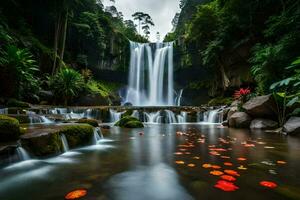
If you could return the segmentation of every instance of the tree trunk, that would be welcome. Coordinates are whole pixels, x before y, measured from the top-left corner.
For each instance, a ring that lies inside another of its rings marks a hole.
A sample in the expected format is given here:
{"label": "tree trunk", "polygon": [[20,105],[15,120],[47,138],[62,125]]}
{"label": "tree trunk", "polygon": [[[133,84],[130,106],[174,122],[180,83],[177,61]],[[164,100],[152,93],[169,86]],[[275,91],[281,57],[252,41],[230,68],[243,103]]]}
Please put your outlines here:
{"label": "tree trunk", "polygon": [[61,14],[59,14],[59,16],[55,26],[54,44],[54,56],[53,61],[52,74],[53,76],[56,70],[56,65],[57,61],[58,53],[57,54],[58,49],[59,35],[61,27]]}
{"label": "tree trunk", "polygon": [[59,66],[60,68],[63,61],[65,48],[66,38],[67,31],[68,21],[68,10],[67,8],[64,18],[63,29],[61,43],[62,47],[61,45],[60,56],[60,62]]}

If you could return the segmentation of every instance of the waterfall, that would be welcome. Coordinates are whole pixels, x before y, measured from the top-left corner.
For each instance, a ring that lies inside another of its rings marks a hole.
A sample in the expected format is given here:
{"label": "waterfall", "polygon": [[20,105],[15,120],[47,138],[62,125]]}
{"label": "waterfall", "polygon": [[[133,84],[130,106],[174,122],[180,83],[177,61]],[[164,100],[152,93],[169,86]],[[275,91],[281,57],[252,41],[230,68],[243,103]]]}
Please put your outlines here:
{"label": "waterfall", "polygon": [[135,106],[167,106],[165,105],[172,106],[175,104],[174,93],[174,79],[173,75],[174,71],[173,66],[173,42],[167,43],[156,43],[158,44],[145,43],[143,44],[134,42],[130,42],[131,55],[130,64],[129,76],[128,80],[129,80],[127,92],[124,103],[131,103]]}
{"label": "waterfall", "polygon": [[182,88],[179,92],[178,97],[176,99],[176,104],[177,106],[181,106],[181,102],[183,91],[183,90]]}
{"label": "waterfall", "polygon": [[54,123],[53,121],[44,116],[40,116],[43,122],[43,123],[47,124]]}
{"label": "waterfall", "polygon": [[67,140],[65,135],[63,133],[61,136],[61,139],[63,147],[63,151],[66,152],[70,149],[69,148]]}
{"label": "waterfall", "polygon": [[183,112],[183,110],[180,115],[177,115],[177,119],[178,123],[187,123],[187,112]]}
{"label": "waterfall", "polygon": [[212,110],[204,112],[203,115],[204,115],[203,118],[203,122],[212,123],[222,123],[223,119],[223,113],[222,109],[215,109],[217,110]]}
{"label": "waterfall", "polygon": [[102,133],[101,132],[100,128],[96,128],[94,129],[93,138],[93,144],[96,145],[103,137]]}
{"label": "waterfall", "polygon": [[144,112],[145,117],[145,121],[148,123],[161,123],[161,121],[160,121],[162,117],[161,115],[160,117],[160,111],[158,111],[156,112],[150,113]]}
{"label": "waterfall", "polygon": [[165,111],[167,115],[166,114],[167,119],[166,117],[166,123],[171,123],[169,124],[173,123],[177,123],[177,121],[175,115],[172,111],[168,110],[165,110]]}
{"label": "waterfall", "polygon": [[0,110],[0,114],[5,115],[9,114],[8,113],[8,108],[3,108],[1,109]]}
{"label": "waterfall", "polygon": [[110,109],[110,122],[113,123],[114,123],[120,120],[123,113],[124,115],[125,111],[123,112],[118,112],[114,110]]}
{"label": "waterfall", "polygon": [[131,116],[136,118],[139,119],[140,119],[139,114],[140,113],[136,110],[134,110]]}
{"label": "waterfall", "polygon": [[27,152],[24,148],[20,147],[19,147],[16,149],[17,153],[18,156],[21,161],[29,160],[30,158],[29,154]]}

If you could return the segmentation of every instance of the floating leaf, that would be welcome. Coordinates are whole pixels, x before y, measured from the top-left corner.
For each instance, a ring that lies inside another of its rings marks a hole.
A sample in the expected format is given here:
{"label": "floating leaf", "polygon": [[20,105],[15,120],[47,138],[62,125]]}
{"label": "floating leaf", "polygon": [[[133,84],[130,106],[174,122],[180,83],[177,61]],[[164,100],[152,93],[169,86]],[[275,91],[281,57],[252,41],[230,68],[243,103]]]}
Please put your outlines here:
{"label": "floating leaf", "polygon": [[284,161],[279,160],[278,162],[277,160],[277,164],[286,164],[286,162]]}
{"label": "floating leaf", "polygon": [[205,168],[211,168],[213,166],[210,164],[203,164],[202,167]]}
{"label": "floating leaf", "polygon": [[233,170],[224,170],[225,173],[233,176],[240,176],[240,175],[237,171]]}
{"label": "floating leaf", "polygon": [[224,180],[219,180],[215,186],[217,188],[227,192],[235,191],[240,188],[238,187],[232,183]]}
{"label": "floating leaf", "polygon": [[212,165],[211,168],[216,169],[221,169],[221,166],[217,165]]}
{"label": "floating leaf", "polygon": [[239,161],[246,161],[248,159],[241,157],[236,159]]}
{"label": "floating leaf", "polygon": [[222,171],[214,170],[209,173],[216,176],[218,176],[225,174],[222,172]]}
{"label": "floating leaf", "polygon": [[176,164],[179,164],[182,165],[186,163],[183,161],[175,161]]}
{"label": "floating leaf", "polygon": [[192,158],[198,160],[201,158],[197,156],[196,156]]}
{"label": "floating leaf", "polygon": [[247,168],[242,165],[237,168],[240,170],[247,170]]}
{"label": "floating leaf", "polygon": [[233,166],[233,164],[229,162],[222,163],[226,166]]}
{"label": "floating leaf", "polygon": [[222,175],[221,178],[227,181],[232,181],[230,182],[236,181],[236,178],[232,176],[228,175]]}
{"label": "floating leaf", "polygon": [[273,182],[267,181],[262,181],[261,180],[260,185],[265,187],[270,188],[272,189],[277,187],[277,184]]}
{"label": "floating leaf", "polygon": [[192,163],[191,163],[186,166],[190,167],[195,167],[196,165]]}
{"label": "floating leaf", "polygon": [[65,197],[66,200],[69,200],[78,199],[82,197],[86,196],[87,192],[87,190],[83,189],[79,189],[72,191],[68,193]]}
{"label": "floating leaf", "polygon": [[176,152],[173,154],[178,155],[182,155],[184,153],[180,152]]}

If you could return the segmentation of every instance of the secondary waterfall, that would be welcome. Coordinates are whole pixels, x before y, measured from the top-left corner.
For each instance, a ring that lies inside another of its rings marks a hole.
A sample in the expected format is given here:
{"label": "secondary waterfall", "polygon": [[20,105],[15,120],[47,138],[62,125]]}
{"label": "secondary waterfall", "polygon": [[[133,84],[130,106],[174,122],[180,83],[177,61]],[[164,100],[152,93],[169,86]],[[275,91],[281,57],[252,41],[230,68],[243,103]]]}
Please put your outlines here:
{"label": "secondary waterfall", "polygon": [[222,123],[223,119],[223,110],[221,109],[217,109],[215,110],[211,110],[203,113],[204,117],[203,115],[203,121],[201,122],[214,123]]}
{"label": "secondary waterfall", "polygon": [[69,149],[68,143],[65,135],[63,134],[62,133],[61,138],[63,149],[64,152],[67,152]]}
{"label": "secondary waterfall", "polygon": [[20,147],[19,147],[16,149],[17,153],[18,156],[21,161],[29,160],[30,158],[29,154],[27,152],[24,148]]}
{"label": "secondary waterfall", "polygon": [[143,43],[130,42],[131,56],[130,62],[129,79],[128,87],[127,92],[124,103],[130,103],[136,106],[171,106],[175,105],[174,91],[173,64],[173,42],[165,43]]}
{"label": "secondary waterfall", "polygon": [[93,144],[96,145],[103,137],[102,133],[100,129],[101,128],[96,128],[94,129],[93,138]]}

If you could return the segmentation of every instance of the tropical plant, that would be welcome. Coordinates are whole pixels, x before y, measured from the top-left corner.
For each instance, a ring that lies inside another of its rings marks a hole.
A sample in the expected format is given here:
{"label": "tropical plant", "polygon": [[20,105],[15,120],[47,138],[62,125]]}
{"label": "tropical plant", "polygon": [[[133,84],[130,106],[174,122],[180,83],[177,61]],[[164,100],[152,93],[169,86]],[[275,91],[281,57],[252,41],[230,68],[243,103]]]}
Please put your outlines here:
{"label": "tropical plant", "polygon": [[251,92],[252,91],[248,88],[244,89],[245,88],[240,88],[240,89],[235,91],[234,95],[234,99],[237,100],[239,100],[242,104],[249,100]]}
{"label": "tropical plant", "polygon": [[[289,76],[282,80],[277,82],[273,83],[270,88],[273,92],[273,95],[276,101],[277,107],[278,118],[280,125],[284,124],[288,115],[295,115],[299,113],[300,113],[300,109],[298,108],[293,109],[296,104],[300,105],[300,57],[293,62],[292,62],[291,66],[287,67],[286,68],[287,71],[291,72]],[[292,110],[291,114],[287,114],[287,109],[291,108]]]}
{"label": "tropical plant", "polygon": [[73,98],[79,96],[80,92],[84,90],[85,85],[83,76],[78,72],[70,68],[61,68],[56,75],[53,76],[49,78],[49,86],[50,88],[53,92],[56,98],[57,101],[61,98],[64,105],[68,105]]}
{"label": "tropical plant", "polygon": [[39,80],[35,75],[39,70],[36,61],[33,56],[28,49],[20,49],[13,45],[9,45],[5,50],[1,50],[0,55],[0,65],[4,67],[5,73],[10,77],[14,76],[15,80],[15,92],[14,96],[19,98],[28,99],[36,97],[35,95],[38,91],[40,89]]}

